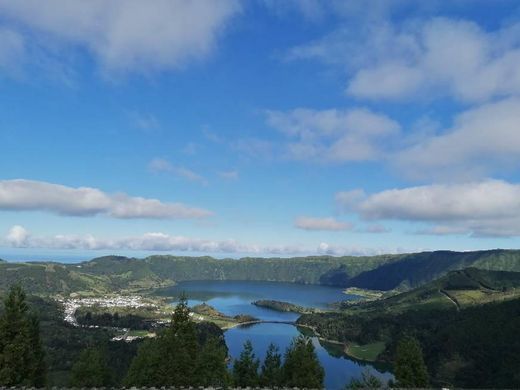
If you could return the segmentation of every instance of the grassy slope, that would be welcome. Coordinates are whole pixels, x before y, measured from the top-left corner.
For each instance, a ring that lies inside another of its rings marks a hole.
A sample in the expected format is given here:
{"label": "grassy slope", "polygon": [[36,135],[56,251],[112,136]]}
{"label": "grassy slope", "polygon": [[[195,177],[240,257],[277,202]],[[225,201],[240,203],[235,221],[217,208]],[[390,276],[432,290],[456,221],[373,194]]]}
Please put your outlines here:
{"label": "grassy slope", "polygon": [[81,292],[102,293],[110,290],[108,278],[82,273],[73,267],[55,263],[14,263],[2,262],[0,265],[0,291],[4,291],[12,285],[17,283],[22,285],[25,290],[35,294],[68,294],[72,292]]}
{"label": "grassy slope", "polygon": [[468,268],[463,270],[453,271],[442,277],[412,290],[381,299],[353,304],[346,302],[341,306],[345,313],[365,313],[375,312],[379,313],[390,312],[396,313],[411,310],[454,309],[497,301],[502,301],[520,297],[520,272],[498,271],[490,271],[473,268]]}
{"label": "grassy slope", "polygon": [[[389,361],[393,359],[396,340],[405,332],[416,334],[423,346],[431,374],[437,384],[455,384],[459,386],[475,386],[472,376],[472,366],[483,365],[486,359],[497,360],[496,348],[493,344],[494,340],[501,345],[518,338],[512,324],[520,319],[520,272],[490,271],[471,268],[465,270],[453,271],[441,278],[413,290],[383,299],[356,304],[344,305],[342,312],[302,315],[297,323],[313,328],[324,338],[343,342],[347,345],[346,352],[359,359],[373,360],[377,358]],[[520,344],[513,342],[507,353],[513,361],[494,368],[502,372],[509,372],[512,364],[519,363]],[[520,377],[509,382],[505,373],[501,380],[503,384],[520,383]],[[493,330],[486,331],[488,321]],[[486,380],[486,376],[479,379]]]}

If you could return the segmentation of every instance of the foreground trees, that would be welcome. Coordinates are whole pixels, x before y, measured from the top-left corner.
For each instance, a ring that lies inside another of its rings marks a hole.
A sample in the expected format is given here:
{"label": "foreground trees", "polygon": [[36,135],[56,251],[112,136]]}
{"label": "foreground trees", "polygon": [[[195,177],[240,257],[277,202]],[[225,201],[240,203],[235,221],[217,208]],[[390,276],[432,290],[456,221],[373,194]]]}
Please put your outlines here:
{"label": "foreground trees", "polygon": [[100,348],[86,348],[80,355],[78,360],[71,369],[70,387],[104,387],[114,385],[113,375],[108,365],[106,357],[106,351]]}
{"label": "foreground trees", "polygon": [[423,388],[428,387],[429,384],[427,368],[424,362],[421,346],[416,338],[409,336],[405,336],[399,341],[396,352],[395,371],[395,377],[397,381],[397,386],[403,388]]}
{"label": "foreground trees", "polygon": [[259,383],[259,377],[258,370],[260,362],[255,356],[252,345],[250,341],[246,341],[239,358],[234,362],[233,369],[233,381],[235,386],[242,387],[256,387]]}
{"label": "foreground trees", "polygon": [[288,387],[311,388],[322,388],[325,374],[316,354],[312,340],[303,336],[294,339],[291,345],[287,350],[285,354],[285,361],[282,368],[283,384]]}
{"label": "foreground trees", "polygon": [[282,381],[282,368],[281,355],[279,351],[278,347],[271,343],[268,348],[265,359],[263,363],[261,372],[260,377],[260,385],[266,387],[276,387],[281,385]]}
{"label": "foreground trees", "polygon": [[[302,336],[295,339],[286,351],[283,359],[277,347],[271,343],[261,367],[260,362],[255,356],[251,342],[245,342],[244,350],[234,364],[232,370],[228,370],[228,354],[219,329],[210,323],[196,325],[190,318],[190,313],[186,300],[182,299],[175,309],[170,326],[154,338],[142,342],[128,370],[117,371],[118,363],[113,361],[114,351],[111,344],[95,342],[81,352],[71,370],[68,385],[75,387],[108,387],[121,385],[121,373],[127,373],[123,384],[127,386],[146,387],[177,386],[181,387],[202,386],[206,387],[253,386],[276,387],[280,386],[323,388],[324,371],[319,362],[311,340]],[[40,338],[39,319],[29,311],[24,291],[16,285],[8,292],[0,318],[0,387],[44,387],[46,376],[43,347]]]}
{"label": "foreground trees", "polygon": [[25,294],[20,286],[14,286],[10,290],[4,302],[4,311],[0,319],[0,386],[23,386],[44,387],[46,374],[43,348],[40,338],[39,321],[37,317],[29,312]]}
{"label": "foreground trees", "polygon": [[170,327],[158,335],[156,339],[147,341],[140,347],[136,356],[132,362],[125,381],[125,385],[141,387],[148,386],[200,386],[217,385],[224,386],[228,383],[229,377],[225,361],[227,354],[225,347],[217,340],[210,338],[202,345],[198,342],[195,324],[190,320],[189,311],[186,300],[183,298],[177,306],[173,315]]}
{"label": "foreground trees", "polygon": [[279,386],[288,387],[311,388],[323,388],[324,374],[324,370],[319,361],[312,343],[311,339],[301,336],[294,339],[285,352],[283,366],[281,362],[281,356],[278,352],[278,348],[272,344],[269,347],[260,374],[258,370],[260,363],[255,357],[251,343],[248,341],[244,344],[244,348],[239,358],[235,362],[233,368],[233,385],[243,387],[253,387],[259,385],[270,388]]}

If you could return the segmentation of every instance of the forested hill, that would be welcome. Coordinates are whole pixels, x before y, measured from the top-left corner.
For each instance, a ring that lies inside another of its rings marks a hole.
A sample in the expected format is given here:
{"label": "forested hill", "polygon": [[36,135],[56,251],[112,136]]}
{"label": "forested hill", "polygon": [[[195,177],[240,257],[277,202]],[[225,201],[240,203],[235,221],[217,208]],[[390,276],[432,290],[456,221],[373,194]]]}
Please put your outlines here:
{"label": "forested hill", "polygon": [[358,287],[367,289],[390,290],[401,287],[403,289],[413,288],[440,277],[449,271],[472,267],[488,270],[509,271],[520,272],[520,250],[491,250],[489,251],[459,252],[444,251],[426,252],[408,255],[390,264],[385,264],[375,269],[367,271],[348,279],[343,285],[347,287]]}
{"label": "forested hill", "polygon": [[135,276],[143,277],[152,275],[164,279],[172,279],[176,281],[199,280],[250,280],[291,282],[309,284],[319,284],[322,276],[329,271],[343,267],[350,277],[398,260],[402,257],[394,254],[368,257],[344,257],[318,256],[287,258],[262,258],[218,259],[207,257],[152,256],[141,260],[117,257],[105,257],[92,260],[82,264],[82,271],[97,275],[131,273]]}
{"label": "forested hill", "polygon": [[199,280],[244,280],[273,281],[328,285],[340,287],[352,286],[380,290],[390,290],[399,287],[405,289],[421,285],[444,275],[449,271],[472,267],[491,270],[520,271],[520,251],[508,250],[493,250],[491,251],[461,252],[438,251],[409,254],[356,257],[352,256],[337,257],[329,256],[317,256],[286,258],[263,258],[217,259],[211,257],[153,256],[142,259],[113,256],[102,257],[78,264],[40,263],[20,263],[0,262],[0,290],[5,290],[11,283],[18,282],[31,293],[50,294],[84,291],[105,292],[127,290],[148,289],[156,287],[171,285],[178,281]]}

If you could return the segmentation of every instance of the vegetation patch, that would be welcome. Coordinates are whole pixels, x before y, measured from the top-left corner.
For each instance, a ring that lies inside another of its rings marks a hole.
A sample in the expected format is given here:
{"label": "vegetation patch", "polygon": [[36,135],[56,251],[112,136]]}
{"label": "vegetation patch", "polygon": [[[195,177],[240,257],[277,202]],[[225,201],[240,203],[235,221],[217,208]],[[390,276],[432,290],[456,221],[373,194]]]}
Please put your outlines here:
{"label": "vegetation patch", "polygon": [[385,350],[386,346],[385,342],[380,341],[363,345],[355,344],[347,344],[345,351],[346,354],[354,358],[359,360],[370,361],[376,361],[379,355]]}

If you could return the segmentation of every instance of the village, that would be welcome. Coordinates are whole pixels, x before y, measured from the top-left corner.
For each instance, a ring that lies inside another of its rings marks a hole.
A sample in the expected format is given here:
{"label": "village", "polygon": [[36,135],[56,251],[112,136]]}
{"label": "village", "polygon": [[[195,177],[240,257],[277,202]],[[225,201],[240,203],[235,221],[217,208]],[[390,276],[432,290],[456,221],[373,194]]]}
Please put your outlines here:
{"label": "village", "polygon": [[[76,315],[78,310],[82,308],[92,308],[99,312],[117,312],[116,308],[122,311],[143,312],[153,316],[151,318],[154,328],[158,328],[167,324],[173,311],[173,305],[162,302],[156,301],[136,295],[114,295],[116,296],[69,298],[58,297],[54,299],[63,306],[63,320],[72,326],[86,328],[107,328],[106,326],[96,325],[88,325],[80,324]],[[193,307],[189,313],[190,318],[195,322],[210,321],[217,323],[220,327],[227,328],[238,324],[244,321],[244,318],[235,318],[226,316],[216,311],[206,304]],[[153,331],[140,331],[119,327],[109,327],[119,333],[110,340],[115,341],[123,341],[130,342],[140,338],[151,337],[155,337],[156,333]]]}

